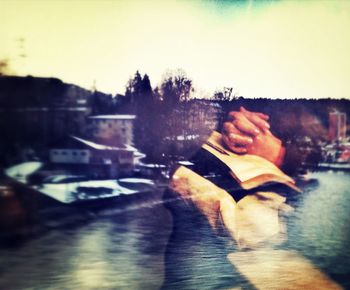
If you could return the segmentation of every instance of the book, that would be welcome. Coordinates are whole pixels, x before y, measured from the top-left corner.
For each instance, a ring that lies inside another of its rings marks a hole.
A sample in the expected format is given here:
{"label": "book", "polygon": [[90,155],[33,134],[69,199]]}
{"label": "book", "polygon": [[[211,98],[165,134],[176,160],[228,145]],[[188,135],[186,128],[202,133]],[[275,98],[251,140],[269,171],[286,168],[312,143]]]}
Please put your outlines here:
{"label": "book", "polygon": [[218,158],[220,160],[228,167],[233,178],[240,184],[243,189],[249,190],[268,183],[282,183],[299,192],[301,191],[295,184],[294,180],[283,172],[275,165],[269,161],[259,156],[248,154],[238,155],[227,149],[225,147],[222,142],[222,137],[220,133],[214,131],[206,142],[202,147]]}

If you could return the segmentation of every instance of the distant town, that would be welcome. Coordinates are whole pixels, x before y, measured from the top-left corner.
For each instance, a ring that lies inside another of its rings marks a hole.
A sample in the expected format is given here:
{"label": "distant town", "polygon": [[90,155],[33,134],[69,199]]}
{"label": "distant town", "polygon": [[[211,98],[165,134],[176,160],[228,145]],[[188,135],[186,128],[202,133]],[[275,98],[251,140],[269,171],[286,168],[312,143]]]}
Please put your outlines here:
{"label": "distant town", "polygon": [[152,88],[147,75],[142,76],[137,72],[126,88],[125,94],[108,95],[96,90],[90,91],[72,84],[67,84],[58,79],[48,78],[5,76],[0,76],[0,128],[2,132],[0,166],[4,168],[21,162],[38,160],[44,162],[48,171],[58,171],[62,170],[81,175],[88,175],[94,178],[113,178],[130,175],[137,169],[147,170],[155,164],[166,167],[172,163],[186,160],[200,145],[213,129],[219,129],[228,111],[236,109],[243,105],[252,110],[265,112],[270,115],[271,126],[286,142],[295,143],[304,159],[306,165],[315,166],[330,163],[350,163],[350,145],[347,135],[347,111],[350,107],[348,100],[284,100],[250,99],[234,96],[228,87],[216,92],[211,99],[195,99],[191,97],[192,83],[186,76],[169,76],[160,87]]}

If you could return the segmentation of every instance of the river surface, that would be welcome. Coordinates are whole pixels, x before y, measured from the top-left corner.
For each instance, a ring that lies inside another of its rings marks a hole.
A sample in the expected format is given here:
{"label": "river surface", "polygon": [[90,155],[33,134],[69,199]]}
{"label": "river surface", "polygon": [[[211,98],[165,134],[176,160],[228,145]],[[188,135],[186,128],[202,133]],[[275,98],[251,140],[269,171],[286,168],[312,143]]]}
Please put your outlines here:
{"label": "river surface", "polygon": [[[163,283],[164,273],[164,255],[167,243],[172,230],[172,216],[163,204],[160,197],[130,206],[94,212],[86,221],[77,225],[65,225],[57,220],[57,226],[50,225],[48,230],[20,242],[14,241],[12,245],[3,246],[0,250],[0,289],[159,289]],[[279,248],[285,250],[294,250],[304,257],[329,277],[345,288],[350,288],[350,284],[347,280],[350,274],[350,174],[342,172],[315,172],[310,176],[318,181],[305,187],[305,192],[294,201],[295,210],[288,219],[288,240]],[[199,279],[195,289],[207,288],[203,279]],[[191,248],[183,254],[188,256],[190,261],[195,249]],[[213,272],[221,268],[213,267]],[[220,272],[212,274],[220,277]],[[199,263],[194,258],[192,263]],[[60,219],[64,219],[61,214]]]}

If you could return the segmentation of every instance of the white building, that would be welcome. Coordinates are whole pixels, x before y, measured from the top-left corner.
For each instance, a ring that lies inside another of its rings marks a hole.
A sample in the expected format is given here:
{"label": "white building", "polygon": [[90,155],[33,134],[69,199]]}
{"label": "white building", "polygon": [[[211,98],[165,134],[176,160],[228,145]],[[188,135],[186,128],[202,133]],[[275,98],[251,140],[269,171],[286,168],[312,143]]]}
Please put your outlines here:
{"label": "white building", "polygon": [[132,172],[136,166],[144,156],[135,148],[130,145],[115,146],[111,146],[100,144],[87,140],[73,136],[65,139],[51,147],[49,153],[50,162],[53,164],[70,166],[70,167],[79,165],[82,171],[91,172],[94,174],[99,176],[106,175],[110,177],[116,177],[120,174]]}
{"label": "white building", "polygon": [[110,140],[114,139],[118,141],[118,144],[133,145],[133,123],[136,115],[98,115],[89,117],[92,130],[92,135],[94,139],[103,139]]}

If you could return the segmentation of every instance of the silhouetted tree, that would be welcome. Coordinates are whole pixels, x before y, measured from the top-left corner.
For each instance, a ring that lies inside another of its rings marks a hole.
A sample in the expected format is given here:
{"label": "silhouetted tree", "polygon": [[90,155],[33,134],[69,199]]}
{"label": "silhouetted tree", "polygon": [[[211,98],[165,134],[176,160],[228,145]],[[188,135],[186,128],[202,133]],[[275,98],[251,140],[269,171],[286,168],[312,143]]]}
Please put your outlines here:
{"label": "silhouetted tree", "polygon": [[165,106],[172,110],[177,105],[181,102],[186,102],[190,100],[191,94],[194,90],[192,84],[192,82],[182,70],[179,70],[174,72],[170,72],[165,76],[163,81],[161,85],[161,92],[162,100]]}
{"label": "silhouetted tree", "polygon": [[131,113],[136,115],[134,130],[134,141],[136,146],[147,155],[147,159],[154,161],[161,155],[155,145],[160,139],[160,133],[161,117],[160,113],[162,105],[160,101],[159,94],[154,94],[148,74],[146,74],[142,77],[138,70],[132,79],[130,79],[127,85],[125,95],[122,106],[124,107],[123,112]]}
{"label": "silhouetted tree", "polygon": [[169,142],[176,142],[176,138],[181,135],[185,135],[188,119],[188,109],[186,103],[191,97],[191,92],[193,92],[192,82],[183,71],[172,72],[167,74],[158,88],[152,90],[151,82],[147,74],[143,76],[137,71],[132,79],[129,80],[125,94],[125,99],[131,108],[128,112],[135,113],[137,117],[135,123],[135,128],[134,133],[136,146],[142,151],[147,154],[148,161],[157,162],[163,162],[163,153],[168,151],[169,146]]}
{"label": "silhouetted tree", "polygon": [[221,90],[218,90],[214,92],[214,96],[213,94],[212,100],[217,101],[230,101],[236,98],[236,95],[233,90],[233,87],[225,87]]}
{"label": "silhouetted tree", "polygon": [[[162,135],[160,139],[161,143],[162,152],[168,162],[184,154],[181,154],[185,148],[184,145],[186,142],[187,137],[189,133],[189,120],[190,108],[188,104],[189,100],[192,98],[191,94],[194,90],[192,84],[192,80],[188,78],[186,74],[181,70],[173,72],[169,72],[164,78],[160,86],[159,98],[161,101],[161,113],[159,117],[161,126],[160,131]],[[171,151],[167,150],[172,147]]]}

